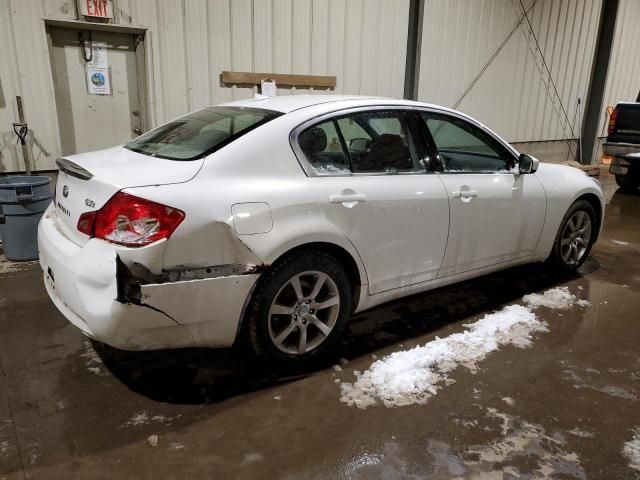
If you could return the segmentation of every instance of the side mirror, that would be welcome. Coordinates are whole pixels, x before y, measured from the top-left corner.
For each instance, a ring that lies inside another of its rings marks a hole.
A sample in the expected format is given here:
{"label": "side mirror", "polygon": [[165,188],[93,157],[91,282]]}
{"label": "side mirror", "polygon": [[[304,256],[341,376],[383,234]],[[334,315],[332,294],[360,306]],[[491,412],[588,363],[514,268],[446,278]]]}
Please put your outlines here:
{"label": "side mirror", "polygon": [[526,174],[535,173],[539,166],[539,160],[534,157],[526,154],[520,154],[518,161],[519,174]]}

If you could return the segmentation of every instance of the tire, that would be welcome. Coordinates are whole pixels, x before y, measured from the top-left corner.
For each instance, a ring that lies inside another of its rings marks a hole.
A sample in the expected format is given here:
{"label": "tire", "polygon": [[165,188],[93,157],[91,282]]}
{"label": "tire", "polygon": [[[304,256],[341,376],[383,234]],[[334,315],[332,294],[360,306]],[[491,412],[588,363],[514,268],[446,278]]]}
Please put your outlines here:
{"label": "tire", "polygon": [[[327,360],[335,355],[351,312],[352,302],[352,286],[342,266],[335,258],[324,252],[309,250],[298,250],[278,261],[260,278],[248,307],[244,323],[249,345],[258,357],[285,365],[304,365],[314,361]],[[321,284],[318,294],[314,295],[314,289]],[[319,328],[319,321],[324,327]]]}
{"label": "tire", "polygon": [[586,200],[577,200],[570,207],[564,216],[554,242],[552,251],[548,262],[560,272],[569,273],[576,271],[584,262],[587,258],[595,241],[599,227],[597,214],[592,204]]}
{"label": "tire", "polygon": [[618,186],[624,191],[629,191],[629,192],[637,190],[640,185],[639,179],[629,174],[625,175],[615,175],[615,179]]}

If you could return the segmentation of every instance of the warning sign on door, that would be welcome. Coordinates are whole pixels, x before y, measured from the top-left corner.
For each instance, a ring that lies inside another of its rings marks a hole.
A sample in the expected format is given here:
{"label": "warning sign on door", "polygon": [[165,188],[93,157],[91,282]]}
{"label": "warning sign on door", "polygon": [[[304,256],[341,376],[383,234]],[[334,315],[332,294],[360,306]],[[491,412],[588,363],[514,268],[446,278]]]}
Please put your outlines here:
{"label": "warning sign on door", "polygon": [[106,68],[86,67],[88,92],[89,94],[104,95],[111,95],[109,70]]}

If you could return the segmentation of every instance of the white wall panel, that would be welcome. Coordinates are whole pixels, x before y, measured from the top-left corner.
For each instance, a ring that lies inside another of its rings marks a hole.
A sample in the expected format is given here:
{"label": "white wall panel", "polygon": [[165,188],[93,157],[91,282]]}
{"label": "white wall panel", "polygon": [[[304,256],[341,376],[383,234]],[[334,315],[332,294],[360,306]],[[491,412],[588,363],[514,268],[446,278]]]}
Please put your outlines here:
{"label": "white wall panel", "polygon": [[[147,28],[145,43],[150,124],[156,125],[201,106],[252,96],[257,88],[223,87],[220,83],[220,72],[224,70],[259,71],[281,73],[337,75],[337,86],[334,92],[399,97],[403,95],[409,0],[116,0],[115,21],[120,24]],[[0,171],[16,171],[21,158],[10,132],[10,124],[16,120],[15,95],[23,94],[27,117],[36,141],[33,147],[39,169],[51,169],[60,151],[59,134],[44,23],[44,19],[76,20],[75,0],[0,0],[0,123]],[[21,44],[30,55],[21,57],[18,65],[15,44]],[[278,93],[304,93],[309,90],[279,88]]]}

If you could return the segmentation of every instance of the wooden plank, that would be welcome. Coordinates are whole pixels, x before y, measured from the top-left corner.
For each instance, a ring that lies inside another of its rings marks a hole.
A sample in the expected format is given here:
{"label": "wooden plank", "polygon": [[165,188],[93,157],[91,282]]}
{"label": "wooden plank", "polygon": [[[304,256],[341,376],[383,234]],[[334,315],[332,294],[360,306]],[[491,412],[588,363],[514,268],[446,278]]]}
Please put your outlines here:
{"label": "wooden plank", "polygon": [[222,71],[222,81],[224,84],[249,86],[250,85],[258,85],[263,79],[271,79],[275,80],[278,86],[302,87],[309,87],[332,88],[336,87],[336,76],[306,75],[285,74],[267,73],[244,72]]}

